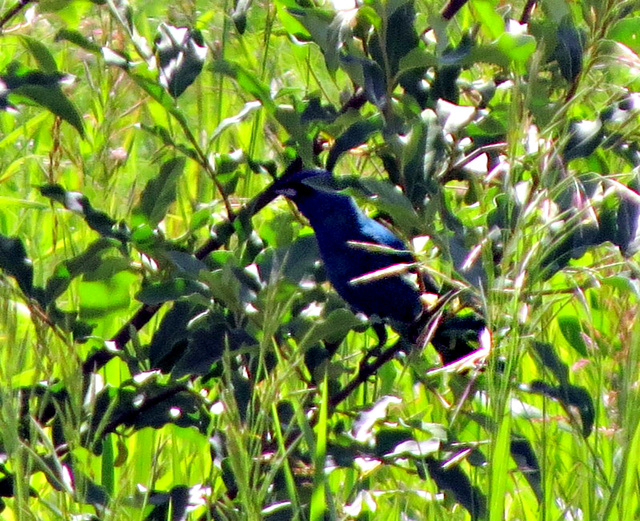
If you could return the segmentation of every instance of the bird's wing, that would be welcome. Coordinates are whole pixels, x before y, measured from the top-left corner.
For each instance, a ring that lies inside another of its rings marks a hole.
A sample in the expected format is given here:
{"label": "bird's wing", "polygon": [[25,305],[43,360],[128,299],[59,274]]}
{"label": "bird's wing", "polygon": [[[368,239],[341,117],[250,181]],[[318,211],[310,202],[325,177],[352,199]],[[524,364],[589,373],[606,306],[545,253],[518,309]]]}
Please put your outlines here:
{"label": "bird's wing", "polygon": [[405,243],[391,231],[387,228],[373,219],[363,216],[360,229],[362,235],[361,242],[367,242],[392,248],[406,253],[397,255],[397,262],[413,262],[413,257]]}

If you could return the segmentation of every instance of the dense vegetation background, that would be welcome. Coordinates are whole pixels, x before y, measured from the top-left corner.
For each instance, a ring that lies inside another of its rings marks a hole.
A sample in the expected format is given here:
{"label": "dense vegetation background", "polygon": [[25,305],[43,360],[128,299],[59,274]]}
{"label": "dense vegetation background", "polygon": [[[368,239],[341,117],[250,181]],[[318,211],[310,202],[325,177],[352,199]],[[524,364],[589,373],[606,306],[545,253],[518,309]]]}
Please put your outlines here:
{"label": "dense vegetation background", "polygon": [[[0,504],[2,519],[447,519],[637,519],[640,511],[640,413],[637,237],[640,199],[638,179],[640,8],[633,0],[458,1],[446,5],[430,0],[364,0],[357,8],[303,0],[150,2],[55,0],[0,2],[0,391]],[[299,165],[330,168],[363,209],[386,222],[411,245],[419,264],[442,290],[429,298],[435,318],[482,313],[488,326],[472,359],[445,366],[430,345],[402,350],[392,329],[385,348],[365,359],[379,339],[364,317],[354,315],[325,281],[311,230],[292,206],[263,192],[274,178]]]}

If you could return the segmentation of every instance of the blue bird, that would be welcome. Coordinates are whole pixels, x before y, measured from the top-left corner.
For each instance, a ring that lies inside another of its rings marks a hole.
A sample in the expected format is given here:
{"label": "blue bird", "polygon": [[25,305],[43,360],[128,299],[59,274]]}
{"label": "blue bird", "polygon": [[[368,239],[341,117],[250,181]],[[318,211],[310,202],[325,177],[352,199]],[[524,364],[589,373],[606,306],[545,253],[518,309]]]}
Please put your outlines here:
{"label": "blue bird", "polygon": [[[271,189],[293,201],[314,230],[322,260],[329,280],[340,296],[356,311],[387,321],[395,330],[412,343],[417,340],[430,318],[430,313],[425,313],[421,298],[421,290],[403,270],[395,270],[391,268],[400,264],[414,264],[415,260],[403,241],[387,228],[362,212],[352,198],[337,191],[332,173],[324,170],[300,170],[283,176],[272,185]],[[434,333],[430,341],[442,357],[444,363],[450,363],[472,352],[479,333],[485,326],[484,318],[475,315],[463,317],[448,317]],[[383,325],[374,321],[374,327],[382,347],[386,340],[386,333]],[[437,288],[427,280],[422,280],[426,290],[437,294]],[[388,273],[379,273],[380,277],[364,277],[371,274],[391,267]]]}
{"label": "blue bird", "polygon": [[402,263],[413,264],[415,260],[402,241],[387,228],[364,214],[350,197],[336,191],[332,175],[324,170],[302,170],[292,175],[283,177],[274,184],[275,193],[284,195],[294,202],[299,210],[308,220],[315,233],[321,257],[329,280],[339,295],[355,310],[369,316],[388,320],[394,325],[407,325],[416,321],[423,311],[419,288],[406,275],[396,272],[389,275],[383,274],[373,280],[357,281],[361,277]]}

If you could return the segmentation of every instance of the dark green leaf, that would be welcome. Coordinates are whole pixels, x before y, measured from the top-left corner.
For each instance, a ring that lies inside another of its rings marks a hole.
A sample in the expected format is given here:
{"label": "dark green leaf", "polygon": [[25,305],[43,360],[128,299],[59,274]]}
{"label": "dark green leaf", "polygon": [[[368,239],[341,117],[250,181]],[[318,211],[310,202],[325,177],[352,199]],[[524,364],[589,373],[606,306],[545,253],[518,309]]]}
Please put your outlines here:
{"label": "dark green leaf", "polygon": [[540,342],[534,342],[533,347],[536,354],[544,366],[552,372],[558,381],[562,384],[568,383],[569,369],[567,365],[560,359],[551,344]]}
{"label": "dark green leaf", "polygon": [[595,419],[595,409],[592,397],[584,387],[567,384],[556,386],[551,386],[541,381],[533,381],[530,385],[531,392],[542,394],[558,401],[567,409],[573,407],[577,408],[582,424],[582,434],[585,438],[591,433]]}
{"label": "dark green leaf", "polygon": [[114,432],[119,426],[133,427],[136,431],[146,427],[159,428],[170,423],[182,427],[195,427],[201,431],[205,432],[209,419],[202,398],[199,394],[179,385],[164,384],[150,377],[140,384],[130,384],[117,389],[109,386],[100,392],[93,401],[90,428],[85,435],[89,437],[89,441],[93,444],[92,436],[98,443],[106,433]]}
{"label": "dark green leaf", "polygon": [[[103,262],[102,256],[106,251],[111,250],[115,245],[113,241],[105,238],[102,238],[89,245],[86,250],[82,253],[57,265],[53,273],[46,282],[45,291],[45,303],[47,305],[53,302],[66,290],[73,279],[84,274],[96,271]],[[126,269],[128,262],[127,260],[125,265],[121,265],[122,269]]]}
{"label": "dark green leaf", "polygon": [[[640,204],[636,198],[632,197],[632,194],[621,194],[616,221],[616,233],[613,242],[619,247],[625,256],[631,256],[640,250]],[[628,187],[638,195],[640,184],[635,177]]]}
{"label": "dark green leaf", "polygon": [[157,176],[149,181],[141,194],[139,203],[134,210],[134,214],[143,218],[146,223],[152,227],[156,227],[164,218],[169,207],[175,200],[178,180],[183,172],[185,164],[185,160],[182,156],[170,160],[162,165]]}
{"label": "dark green leaf", "polygon": [[148,305],[156,305],[175,300],[196,293],[208,294],[207,287],[201,283],[190,279],[174,278],[166,282],[153,284],[146,286],[137,293],[135,298],[140,301]]}
{"label": "dark green leaf", "polygon": [[355,57],[347,54],[341,54],[340,61],[343,67],[348,73],[356,84],[362,86],[368,101],[380,109],[384,109],[387,101],[387,81],[383,70],[375,61],[364,58]]}
{"label": "dark green leaf", "polygon": [[293,242],[290,246],[274,249],[266,249],[256,260],[260,275],[261,280],[265,281],[274,280],[279,280],[284,277],[292,283],[297,284],[307,275],[313,271],[314,265],[319,258],[317,243],[314,235],[306,235]]}
{"label": "dark green leaf", "polygon": [[[415,443],[411,430],[404,427],[395,428],[383,427],[377,431],[375,438],[376,443],[374,447],[374,454],[379,457],[394,455],[398,447],[410,441]],[[358,438],[359,441],[365,442],[370,441],[362,438]]]}
{"label": "dark green leaf", "polygon": [[[5,85],[9,95],[21,96],[34,102],[49,110],[54,114],[74,126],[83,137],[84,135],[83,120],[72,102],[65,96],[60,87],[61,81],[68,81],[69,77],[59,73],[47,73],[40,71],[9,70],[8,74],[0,76],[0,82]],[[1,98],[7,97],[5,92]]]}
{"label": "dark green leaf", "polygon": [[159,34],[155,41],[159,70],[159,80],[162,86],[175,98],[179,97],[195,80],[202,70],[207,53],[207,48],[204,43],[201,32],[198,30],[185,27],[176,27],[163,23],[158,28]]}
{"label": "dark green leaf", "polygon": [[292,15],[305,27],[312,39],[320,48],[324,55],[327,67],[330,73],[334,74],[339,65],[338,52],[344,38],[349,34],[346,27],[342,25],[344,19],[338,16],[333,12],[325,9],[313,8],[309,9],[293,8],[289,8],[288,12]]}
{"label": "dark green leaf", "polygon": [[85,37],[85,36],[76,30],[62,29],[56,33],[55,40],[56,41],[66,40],[94,54],[101,54],[101,47]]}
{"label": "dark green leaf", "polygon": [[172,521],[186,521],[190,497],[189,487],[183,485],[179,485],[172,488],[168,493],[152,491],[148,493],[148,503],[155,506],[151,512],[145,519],[145,521],[166,521],[170,519]]}
{"label": "dark green leaf", "polygon": [[188,333],[187,326],[192,319],[205,311],[205,307],[187,300],[175,302],[171,309],[166,313],[154,334],[149,349],[149,356],[150,364],[152,369],[160,369],[164,372],[170,372],[176,360],[182,355],[188,340]]}
{"label": "dark green leaf", "polygon": [[40,41],[28,36],[20,36],[20,38],[23,44],[35,59],[40,69],[45,73],[51,74],[52,73],[56,73],[58,69],[55,60],[47,47]]}
{"label": "dark green leaf", "polygon": [[33,271],[32,262],[28,257],[24,245],[20,239],[16,237],[8,237],[0,234],[0,269],[10,276],[14,278],[25,295],[30,296],[33,289]]}
{"label": "dark green leaf", "polygon": [[378,14],[384,18],[384,24],[387,29],[384,33],[378,30],[374,31],[369,43],[371,56],[377,63],[386,78],[393,78],[398,72],[401,59],[418,47],[420,41],[414,26],[415,12],[413,1],[402,0],[400,2],[387,3],[384,8],[379,10]]}
{"label": "dark green leaf", "polygon": [[234,0],[234,7],[231,12],[231,17],[234,23],[239,34],[244,34],[246,26],[247,13],[252,3],[252,0]]}
{"label": "dark green leaf", "polygon": [[365,120],[358,121],[353,124],[341,135],[337,138],[332,149],[330,150],[326,166],[327,170],[332,171],[339,158],[343,153],[361,145],[367,142],[369,137],[382,129],[382,120],[377,115]]}
{"label": "dark green leaf", "polygon": [[145,131],[157,137],[162,140],[163,144],[170,146],[178,150],[187,157],[195,160],[199,160],[199,156],[195,149],[188,146],[183,143],[179,143],[174,140],[167,128],[159,125],[150,126],[140,122],[140,128]]}
{"label": "dark green leaf", "polygon": [[582,70],[583,46],[584,36],[581,32],[577,30],[571,21],[567,19],[559,25],[556,36],[557,42],[553,57],[558,61],[562,76],[570,83],[574,82]]}
{"label": "dark green leaf", "polygon": [[601,144],[604,137],[604,132],[600,119],[593,121],[586,120],[571,122],[569,129],[569,138],[563,151],[563,156],[566,161],[573,159],[588,157]]}
{"label": "dark green leaf", "polygon": [[486,498],[478,488],[472,485],[468,477],[460,467],[459,465],[445,466],[439,461],[432,457],[428,457],[424,459],[430,475],[439,488],[443,490],[445,494],[451,496],[453,500],[460,504],[469,511],[474,520],[484,518],[486,511]]}

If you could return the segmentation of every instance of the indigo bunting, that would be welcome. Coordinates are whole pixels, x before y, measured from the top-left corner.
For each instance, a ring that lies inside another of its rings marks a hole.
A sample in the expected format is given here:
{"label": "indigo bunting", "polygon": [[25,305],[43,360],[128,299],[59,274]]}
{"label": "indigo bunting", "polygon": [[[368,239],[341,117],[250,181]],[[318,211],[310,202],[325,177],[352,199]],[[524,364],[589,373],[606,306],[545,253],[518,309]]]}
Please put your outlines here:
{"label": "indigo bunting", "polygon": [[[408,272],[415,259],[402,240],[386,227],[363,213],[352,198],[337,191],[332,174],[324,170],[302,170],[284,176],[275,182],[272,188],[278,194],[285,196],[295,203],[298,209],[308,220],[315,233],[321,257],[329,280],[340,296],[356,311],[387,321],[399,333],[414,343],[430,315],[424,312],[420,287],[410,279]],[[441,326],[436,331],[431,340],[446,364],[473,351],[468,340],[475,340],[485,322],[480,318],[453,318],[449,323],[452,327]],[[382,345],[386,337],[383,327],[375,329]],[[435,293],[437,289],[426,280],[427,291]],[[372,276],[368,275],[385,269],[390,269]]]}

